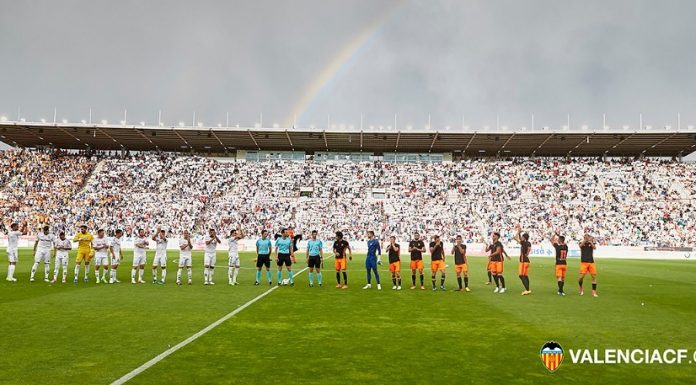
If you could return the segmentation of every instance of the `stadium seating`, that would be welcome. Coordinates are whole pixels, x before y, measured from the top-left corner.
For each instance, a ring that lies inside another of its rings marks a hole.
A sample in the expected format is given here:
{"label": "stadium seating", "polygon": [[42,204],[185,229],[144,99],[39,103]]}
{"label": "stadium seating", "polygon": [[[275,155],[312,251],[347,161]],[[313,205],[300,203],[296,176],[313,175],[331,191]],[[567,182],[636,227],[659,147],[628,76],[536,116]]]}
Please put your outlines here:
{"label": "stadium seating", "polygon": [[[27,221],[32,228],[48,222],[57,230],[85,223],[92,228],[125,229],[127,234],[140,227],[154,229],[158,224],[178,235],[184,229],[201,230],[210,226],[226,232],[240,222],[253,237],[263,229],[277,231],[281,226],[294,225],[301,232],[316,229],[327,239],[335,230],[342,230],[349,239],[363,239],[367,229],[408,238],[409,233],[440,234],[448,240],[459,234],[472,241],[480,241],[494,231],[500,231],[504,239],[511,239],[518,223],[538,242],[557,230],[574,240],[587,230],[602,244],[673,246],[691,245],[696,239],[696,164],[654,160],[619,160],[603,162],[593,158],[564,159],[468,160],[452,163],[409,163],[391,164],[376,162],[343,163],[279,161],[267,162],[222,162],[214,159],[194,156],[142,154],[127,157],[74,155],[11,150],[0,152],[0,167],[5,171],[0,179],[0,209],[6,225],[12,221]],[[372,199],[371,192],[376,189],[384,190],[384,199]],[[299,196],[302,188],[313,191],[307,196]]]}

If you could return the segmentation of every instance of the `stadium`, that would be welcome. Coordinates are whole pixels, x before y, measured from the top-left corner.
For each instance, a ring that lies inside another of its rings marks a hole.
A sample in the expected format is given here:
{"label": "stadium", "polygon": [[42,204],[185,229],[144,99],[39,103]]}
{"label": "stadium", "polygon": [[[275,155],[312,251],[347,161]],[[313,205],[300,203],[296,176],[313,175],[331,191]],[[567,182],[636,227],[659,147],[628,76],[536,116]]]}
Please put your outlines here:
{"label": "stadium", "polygon": [[[605,114],[599,124],[576,124],[568,113],[563,124],[553,125],[532,114],[529,122],[476,124],[431,122],[415,129],[409,118],[391,114],[385,119],[326,120],[323,124],[309,124],[310,105],[329,98],[316,87],[283,124],[263,122],[263,115],[252,124],[220,123],[166,121],[159,110],[156,123],[132,122],[126,111],[113,122],[106,119],[63,120],[55,107],[52,119],[36,118],[22,111],[0,115],[0,213],[0,255],[8,260],[7,272],[0,270],[0,298],[5,336],[0,344],[0,384],[263,384],[656,383],[690,384],[696,382],[696,335],[693,331],[696,228],[696,130],[681,113],[665,123],[647,122],[638,114],[638,126],[609,124]],[[387,20],[440,8],[415,2],[376,5],[354,1],[353,11],[382,15],[335,59],[342,64],[328,73],[350,72],[345,66],[389,28]],[[0,103],[21,98],[21,86]],[[214,6],[202,14],[212,25]],[[321,88],[337,87],[330,80],[324,79]],[[312,3],[310,14],[326,7]]]}

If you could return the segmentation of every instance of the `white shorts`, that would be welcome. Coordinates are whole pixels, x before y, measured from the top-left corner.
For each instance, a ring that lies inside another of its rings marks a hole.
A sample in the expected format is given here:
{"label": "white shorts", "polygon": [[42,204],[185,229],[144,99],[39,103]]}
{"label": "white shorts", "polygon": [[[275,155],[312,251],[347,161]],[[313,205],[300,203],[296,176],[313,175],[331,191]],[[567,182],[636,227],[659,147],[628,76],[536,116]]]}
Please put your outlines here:
{"label": "white shorts", "polygon": [[50,263],[50,249],[37,249],[34,259],[35,264],[36,263],[42,263],[40,262],[46,263]]}
{"label": "white shorts", "polygon": [[161,266],[166,268],[167,262],[167,254],[165,253],[156,253],[156,254],[153,261],[152,266]]}
{"label": "white shorts", "polygon": [[205,253],[204,258],[204,266],[215,266],[216,262],[216,253]]}
{"label": "white shorts", "polygon": [[7,249],[8,261],[12,263],[16,263],[18,258],[18,254],[17,249]]}
{"label": "white shorts", "polygon": [[178,266],[181,267],[190,267],[192,266],[191,261],[191,256],[180,256]]}
{"label": "white shorts", "polygon": [[95,266],[107,266],[108,264],[108,255],[103,255],[95,254],[93,261]]}
{"label": "white shorts", "polygon": [[119,265],[121,261],[121,258],[116,256],[112,256],[111,259],[111,265],[116,266],[114,265]]}
{"label": "white shorts", "polygon": [[141,256],[134,255],[133,260],[133,266],[141,266],[146,264],[146,257],[145,255]]}
{"label": "white shorts", "polygon": [[55,265],[58,266],[62,266],[67,267],[69,256],[67,255],[62,256],[60,255],[56,255],[55,261]]}
{"label": "white shorts", "polygon": [[228,264],[230,267],[234,267],[239,268],[240,266],[240,262],[239,255],[237,254],[230,254],[229,256],[229,260]]}

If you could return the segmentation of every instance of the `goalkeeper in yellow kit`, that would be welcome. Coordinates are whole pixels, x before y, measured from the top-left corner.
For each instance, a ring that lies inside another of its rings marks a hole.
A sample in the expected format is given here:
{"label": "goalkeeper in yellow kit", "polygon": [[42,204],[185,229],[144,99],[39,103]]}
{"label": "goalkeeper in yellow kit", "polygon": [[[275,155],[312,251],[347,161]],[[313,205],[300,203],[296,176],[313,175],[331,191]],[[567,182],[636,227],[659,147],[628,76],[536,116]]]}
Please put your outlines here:
{"label": "goalkeeper in yellow kit", "polygon": [[85,267],[84,282],[88,282],[89,266],[90,262],[94,255],[94,251],[92,249],[92,242],[93,238],[92,234],[87,231],[87,225],[82,225],[79,232],[75,234],[73,241],[78,243],[74,273],[74,278],[73,282],[77,284],[81,263],[84,262]]}

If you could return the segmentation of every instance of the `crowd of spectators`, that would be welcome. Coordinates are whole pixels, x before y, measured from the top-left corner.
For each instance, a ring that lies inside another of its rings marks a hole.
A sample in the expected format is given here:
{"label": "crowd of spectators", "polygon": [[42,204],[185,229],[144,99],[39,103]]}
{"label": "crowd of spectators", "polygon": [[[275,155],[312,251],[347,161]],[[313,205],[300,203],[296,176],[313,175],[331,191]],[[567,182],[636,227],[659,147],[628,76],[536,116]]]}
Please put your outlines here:
{"label": "crowd of spectators", "polygon": [[577,240],[586,232],[594,236],[599,244],[616,245],[688,246],[696,241],[696,164],[652,159],[603,161],[596,158],[553,159],[547,158],[502,160],[478,159],[440,163],[329,162],[301,161],[243,162],[193,156],[149,153],[97,156],[16,150],[0,151],[0,209],[5,223],[26,221],[33,228],[46,224],[70,231],[81,224],[111,232],[120,227],[129,235],[139,228],[150,230],[160,226],[177,235],[186,229],[199,233],[210,227],[226,232],[240,224],[252,238],[265,229],[275,233],[282,227],[293,226],[299,234],[317,229],[321,237],[330,239],[336,230],[344,231],[348,239],[364,239],[368,230],[374,230],[384,238],[390,234],[406,240],[416,231],[426,235],[439,234],[448,240],[459,234],[471,242],[485,241],[494,230],[500,232],[504,240],[511,240],[517,223],[530,234],[533,243],[549,239],[555,231]]}

